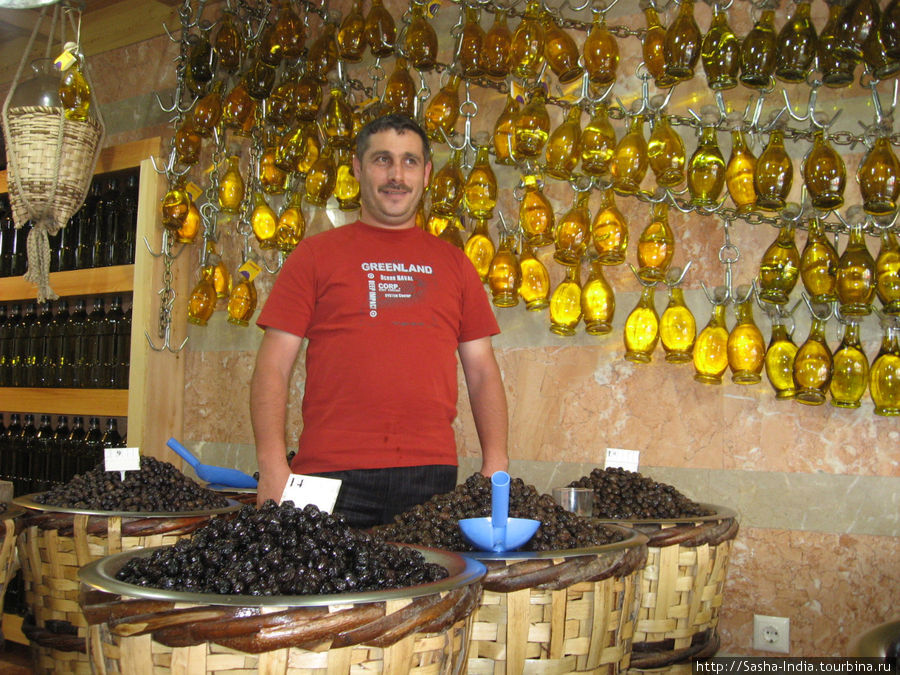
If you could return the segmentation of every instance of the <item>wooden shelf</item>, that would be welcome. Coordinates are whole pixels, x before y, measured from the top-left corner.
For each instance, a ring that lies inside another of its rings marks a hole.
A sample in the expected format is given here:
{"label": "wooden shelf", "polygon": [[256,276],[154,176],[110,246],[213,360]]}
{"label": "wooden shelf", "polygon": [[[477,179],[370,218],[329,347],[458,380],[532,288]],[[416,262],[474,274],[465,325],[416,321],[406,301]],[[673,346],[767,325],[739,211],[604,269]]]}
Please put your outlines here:
{"label": "wooden shelf", "polygon": [[[60,297],[93,295],[109,293],[129,293],[133,291],[134,281],[134,264],[50,273],[50,285]],[[36,299],[37,287],[21,277],[0,278],[0,301],[29,300]]]}
{"label": "wooden shelf", "polygon": [[9,411],[20,411],[41,414],[60,414],[105,417],[126,417],[128,413],[128,390],[110,389],[25,388],[0,388],[0,410]]}

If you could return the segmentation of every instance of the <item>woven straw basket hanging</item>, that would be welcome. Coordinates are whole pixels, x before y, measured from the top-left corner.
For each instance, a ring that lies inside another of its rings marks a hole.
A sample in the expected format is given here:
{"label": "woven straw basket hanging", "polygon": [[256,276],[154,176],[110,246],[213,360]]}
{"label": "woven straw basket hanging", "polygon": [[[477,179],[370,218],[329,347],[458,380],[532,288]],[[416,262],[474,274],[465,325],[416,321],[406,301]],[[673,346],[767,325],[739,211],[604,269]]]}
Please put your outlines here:
{"label": "woven straw basket hanging", "polygon": [[[3,106],[2,123],[6,144],[9,198],[15,227],[20,228],[31,220],[32,228],[27,240],[28,270],[24,278],[38,285],[37,298],[38,303],[58,297],[49,286],[49,236],[57,233],[82,205],[88,190],[105,133],[103,121],[96,104],[91,107],[95,116],[83,122],[66,118],[62,107],[22,106],[10,108],[10,104],[24,68],[30,57],[33,43],[46,13],[46,7],[38,19]],[[56,6],[50,33],[51,40],[60,9]],[[83,73],[90,85],[86,64]]]}

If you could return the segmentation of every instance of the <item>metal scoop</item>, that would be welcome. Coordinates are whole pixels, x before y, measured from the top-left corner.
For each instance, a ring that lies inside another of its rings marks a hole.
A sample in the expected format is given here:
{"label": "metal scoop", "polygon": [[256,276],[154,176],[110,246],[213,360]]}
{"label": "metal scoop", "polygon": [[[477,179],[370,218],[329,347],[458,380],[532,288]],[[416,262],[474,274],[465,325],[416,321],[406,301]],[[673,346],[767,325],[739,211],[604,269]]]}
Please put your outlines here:
{"label": "metal scoop", "polygon": [[508,517],[509,503],[510,475],[504,471],[497,471],[492,476],[492,517],[460,519],[459,524],[463,537],[479,550],[486,551],[501,552],[515,550],[527,543],[534,535],[541,523],[537,520]]}
{"label": "metal scoop", "polygon": [[237,469],[202,464],[190,451],[174,438],[170,438],[167,442],[167,446],[173,450],[189,464],[200,478],[210,484],[216,484],[227,487],[244,488],[255,488],[259,485],[253,477]]}

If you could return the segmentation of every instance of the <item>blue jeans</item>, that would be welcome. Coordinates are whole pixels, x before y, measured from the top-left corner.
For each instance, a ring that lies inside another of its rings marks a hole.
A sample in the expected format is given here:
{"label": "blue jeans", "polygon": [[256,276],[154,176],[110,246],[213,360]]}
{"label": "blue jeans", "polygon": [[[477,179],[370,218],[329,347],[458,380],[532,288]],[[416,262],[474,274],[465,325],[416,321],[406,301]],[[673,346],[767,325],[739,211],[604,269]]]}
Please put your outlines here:
{"label": "blue jeans", "polygon": [[392,522],[393,517],[429,500],[434,495],[452,491],[456,485],[457,467],[450,465],[428,465],[422,466],[353,470],[319,473],[314,475],[343,480],[333,513],[343,515],[351,526],[362,529]]}

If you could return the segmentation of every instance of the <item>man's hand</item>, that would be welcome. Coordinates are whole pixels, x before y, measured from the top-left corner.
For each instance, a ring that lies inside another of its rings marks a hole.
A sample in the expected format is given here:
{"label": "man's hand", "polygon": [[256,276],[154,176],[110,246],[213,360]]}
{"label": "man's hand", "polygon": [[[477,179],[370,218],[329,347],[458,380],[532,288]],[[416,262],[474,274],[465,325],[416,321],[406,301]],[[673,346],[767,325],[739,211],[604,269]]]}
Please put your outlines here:
{"label": "man's hand", "polygon": [[257,501],[257,506],[262,506],[267,499],[273,499],[276,503],[280,502],[283,492],[291,473],[291,471],[286,461],[283,466],[278,466],[270,468],[266,471],[260,470],[260,476],[258,484]]}
{"label": "man's hand", "polygon": [[489,458],[485,457],[482,462],[481,473],[489,478],[497,471],[508,471],[508,463],[505,456],[494,459],[496,461],[490,461]]}

